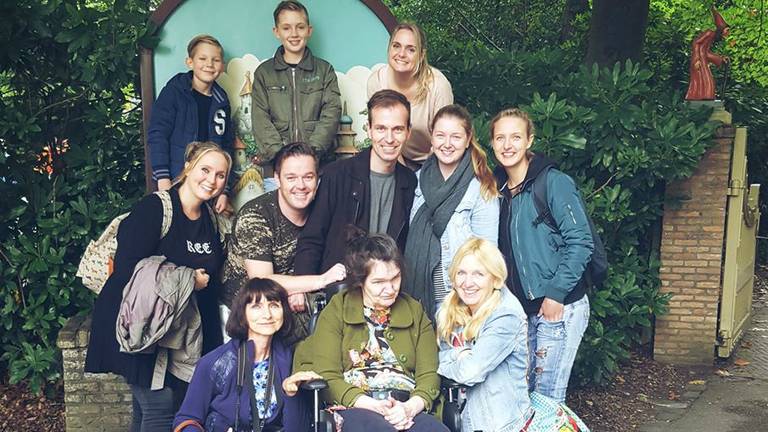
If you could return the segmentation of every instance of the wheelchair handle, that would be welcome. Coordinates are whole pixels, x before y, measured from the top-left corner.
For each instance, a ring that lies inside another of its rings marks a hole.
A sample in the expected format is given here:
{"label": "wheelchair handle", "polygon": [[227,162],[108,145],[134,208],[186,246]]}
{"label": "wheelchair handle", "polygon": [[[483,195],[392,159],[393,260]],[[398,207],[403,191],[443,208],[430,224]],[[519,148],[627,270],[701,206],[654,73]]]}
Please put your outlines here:
{"label": "wheelchair handle", "polygon": [[303,382],[300,387],[305,390],[313,391],[317,391],[322,390],[328,387],[327,381],[323,379],[316,379],[304,382]]}

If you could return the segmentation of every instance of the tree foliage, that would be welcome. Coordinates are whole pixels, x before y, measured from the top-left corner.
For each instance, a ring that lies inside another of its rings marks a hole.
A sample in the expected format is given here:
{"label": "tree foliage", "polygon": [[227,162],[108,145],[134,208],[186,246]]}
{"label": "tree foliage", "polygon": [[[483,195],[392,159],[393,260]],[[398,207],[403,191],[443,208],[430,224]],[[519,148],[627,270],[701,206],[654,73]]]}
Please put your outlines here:
{"label": "tree foliage", "polygon": [[[664,307],[666,298],[659,293],[657,253],[652,240],[661,211],[664,183],[689,174],[707,146],[712,129],[704,112],[693,111],[680,102],[686,89],[689,42],[696,33],[712,26],[707,1],[651,0],[642,63],[624,63],[605,69],[583,68],[591,16],[587,0],[502,0],[494,3],[471,0],[386,0],[398,17],[417,21],[428,32],[430,60],[450,77],[457,100],[477,114],[478,135],[487,147],[487,117],[505,106],[522,106],[531,112],[538,126],[536,150],[551,155],[577,180],[607,245],[612,266],[605,288],[591,295],[592,319],[576,366],[579,377],[599,382],[609,376]],[[37,389],[61,374],[54,338],[67,317],[90,310],[93,297],[73,275],[86,242],[97,235],[111,218],[127,209],[143,191],[143,177],[140,135],[141,108],[138,96],[138,44],[151,45],[146,24],[150,7],[160,0],[24,0],[0,3],[0,96],[0,193],[5,203],[0,208],[0,365],[14,382],[26,379]],[[737,122],[750,125],[750,179],[768,179],[768,121],[764,115],[768,107],[768,58],[761,0],[735,0],[718,4],[732,31],[730,40],[716,48],[733,59],[725,96]],[[724,70],[714,71],[721,83]]]}
{"label": "tree foliage", "polygon": [[[534,150],[547,154],[560,163],[560,167],[575,178],[606,246],[611,266],[605,287],[590,295],[592,316],[575,367],[576,378],[583,382],[604,382],[652,328],[654,317],[664,312],[668,298],[659,292],[658,237],[666,182],[690,175],[710,144],[715,125],[708,121],[708,110],[695,110],[684,103],[687,63],[684,38],[670,32],[658,20],[665,16],[652,7],[649,13],[648,41],[645,50],[648,65],[629,62],[616,64],[606,68],[584,67],[588,14],[575,16],[573,40],[555,40],[550,28],[541,29],[551,42],[545,45],[526,44],[525,40],[535,40],[536,36],[528,35],[516,43],[500,49],[476,37],[467,38],[463,33],[434,45],[430,33],[430,58],[451,80],[456,99],[477,115],[478,136],[487,148],[487,118],[506,106],[521,106],[531,114],[537,129]],[[433,16],[432,20],[439,21],[438,11],[428,9],[436,2],[421,1],[400,2],[401,11],[416,10],[416,16]],[[498,31],[504,33],[508,17],[502,16],[493,24],[499,24]],[[489,24],[487,38],[494,40],[499,36]],[[481,1],[464,6],[482,12]],[[561,16],[562,10],[547,10],[549,16]]]}
{"label": "tree foliage", "polygon": [[[664,312],[668,298],[659,292],[658,267],[658,229],[664,201],[664,186],[666,182],[689,176],[710,144],[715,124],[708,123],[709,110],[695,110],[683,103],[681,91],[669,93],[665,87],[653,88],[655,75],[649,70],[631,62],[604,69],[576,66],[574,70],[557,72],[557,66],[564,64],[562,53],[512,53],[502,56],[475,47],[463,56],[456,54],[455,59],[478,58],[478,65],[471,72],[464,70],[461,60],[445,65],[458,99],[472,108],[481,118],[475,123],[480,140],[490,154],[487,117],[505,106],[520,106],[530,113],[536,126],[534,150],[548,155],[559,162],[560,168],[575,178],[608,251],[610,267],[608,279],[602,290],[590,294],[592,314],[575,369],[576,375],[581,382],[604,382],[652,327],[654,317]],[[492,89],[487,84],[494,76],[503,83],[525,82],[531,84],[518,86],[500,84]],[[496,61],[487,61],[479,52],[495,57]],[[457,81],[459,76],[472,76],[470,81]],[[554,71],[549,74],[540,74],[542,70]],[[482,107],[493,108],[484,113]]]}
{"label": "tree foliage", "polygon": [[[730,27],[730,35],[726,40],[715,45],[713,50],[731,59],[728,67],[712,69],[716,80],[719,95],[725,101],[727,109],[732,113],[734,124],[748,127],[748,178],[751,183],[768,184],[768,100],[768,10],[763,0],[737,0],[714,3]],[[686,87],[688,80],[688,61],[690,50],[690,41],[702,30],[715,27],[709,9],[711,2],[701,0],[694,2],[682,0],[661,1],[653,0],[651,9],[653,26],[649,28],[645,57],[650,68],[660,71],[659,77],[670,87]],[[764,221],[760,225],[760,236],[768,236],[768,188],[762,187],[759,201]],[[763,261],[768,257],[768,242],[758,242],[760,254]]]}
{"label": "tree foliage", "polygon": [[0,165],[3,173],[0,177],[0,194],[5,202],[0,208],[0,335],[1,362],[12,383],[27,379],[35,390],[60,376],[59,357],[55,346],[56,334],[68,316],[90,311],[93,296],[75,277],[76,266],[88,240],[94,238],[112,217],[126,210],[143,191],[143,154],[140,139],[141,110],[135,90],[138,72],[137,42],[145,37],[148,12],[145,2],[133,0],[99,1],[26,0],[3,5],[0,33],[4,42],[0,47]]}

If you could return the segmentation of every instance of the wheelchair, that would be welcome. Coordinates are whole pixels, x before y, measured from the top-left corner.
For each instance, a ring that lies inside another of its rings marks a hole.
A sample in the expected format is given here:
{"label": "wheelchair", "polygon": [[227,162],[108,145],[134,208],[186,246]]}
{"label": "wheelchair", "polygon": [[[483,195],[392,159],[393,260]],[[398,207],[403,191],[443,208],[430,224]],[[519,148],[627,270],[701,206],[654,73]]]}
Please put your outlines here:
{"label": "wheelchair", "polygon": [[[449,379],[441,377],[441,391],[444,396],[442,421],[451,432],[461,432],[461,416],[465,403],[462,393],[464,386]],[[335,432],[335,423],[331,414],[324,410],[320,398],[320,392],[328,387],[325,380],[318,379],[302,383],[301,388],[312,393],[313,399],[313,411],[312,432]],[[320,313],[334,295],[346,289],[347,285],[343,281],[326,286],[315,299],[314,307],[309,322],[309,334],[313,333],[316,326]]]}

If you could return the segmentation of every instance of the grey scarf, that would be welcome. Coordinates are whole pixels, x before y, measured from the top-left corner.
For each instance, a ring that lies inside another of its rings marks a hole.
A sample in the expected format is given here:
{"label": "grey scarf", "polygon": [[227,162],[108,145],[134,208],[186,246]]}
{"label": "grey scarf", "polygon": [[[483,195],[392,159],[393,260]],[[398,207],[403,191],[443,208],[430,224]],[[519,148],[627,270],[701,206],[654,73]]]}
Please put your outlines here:
{"label": "grey scarf", "polygon": [[434,154],[429,157],[421,168],[419,183],[425,202],[418,210],[410,224],[405,250],[405,282],[404,291],[421,302],[431,320],[435,315],[433,273],[441,259],[441,238],[453,213],[463,197],[474,175],[471,159],[470,151],[466,151],[456,169],[445,181],[440,171],[437,159]]}

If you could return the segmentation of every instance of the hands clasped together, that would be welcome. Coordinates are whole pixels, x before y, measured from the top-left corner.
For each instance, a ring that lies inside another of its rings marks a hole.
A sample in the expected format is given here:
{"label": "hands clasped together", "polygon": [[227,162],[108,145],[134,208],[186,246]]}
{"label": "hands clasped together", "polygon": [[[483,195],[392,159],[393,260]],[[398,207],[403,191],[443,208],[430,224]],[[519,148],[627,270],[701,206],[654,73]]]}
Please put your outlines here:
{"label": "hands clasped together", "polygon": [[423,411],[425,407],[424,402],[420,397],[413,397],[404,403],[396,400],[391,397],[385,400],[380,400],[365,396],[361,396],[355,403],[355,408],[362,408],[374,411],[380,414],[397,430],[406,430],[412,427],[414,423],[414,417]]}

